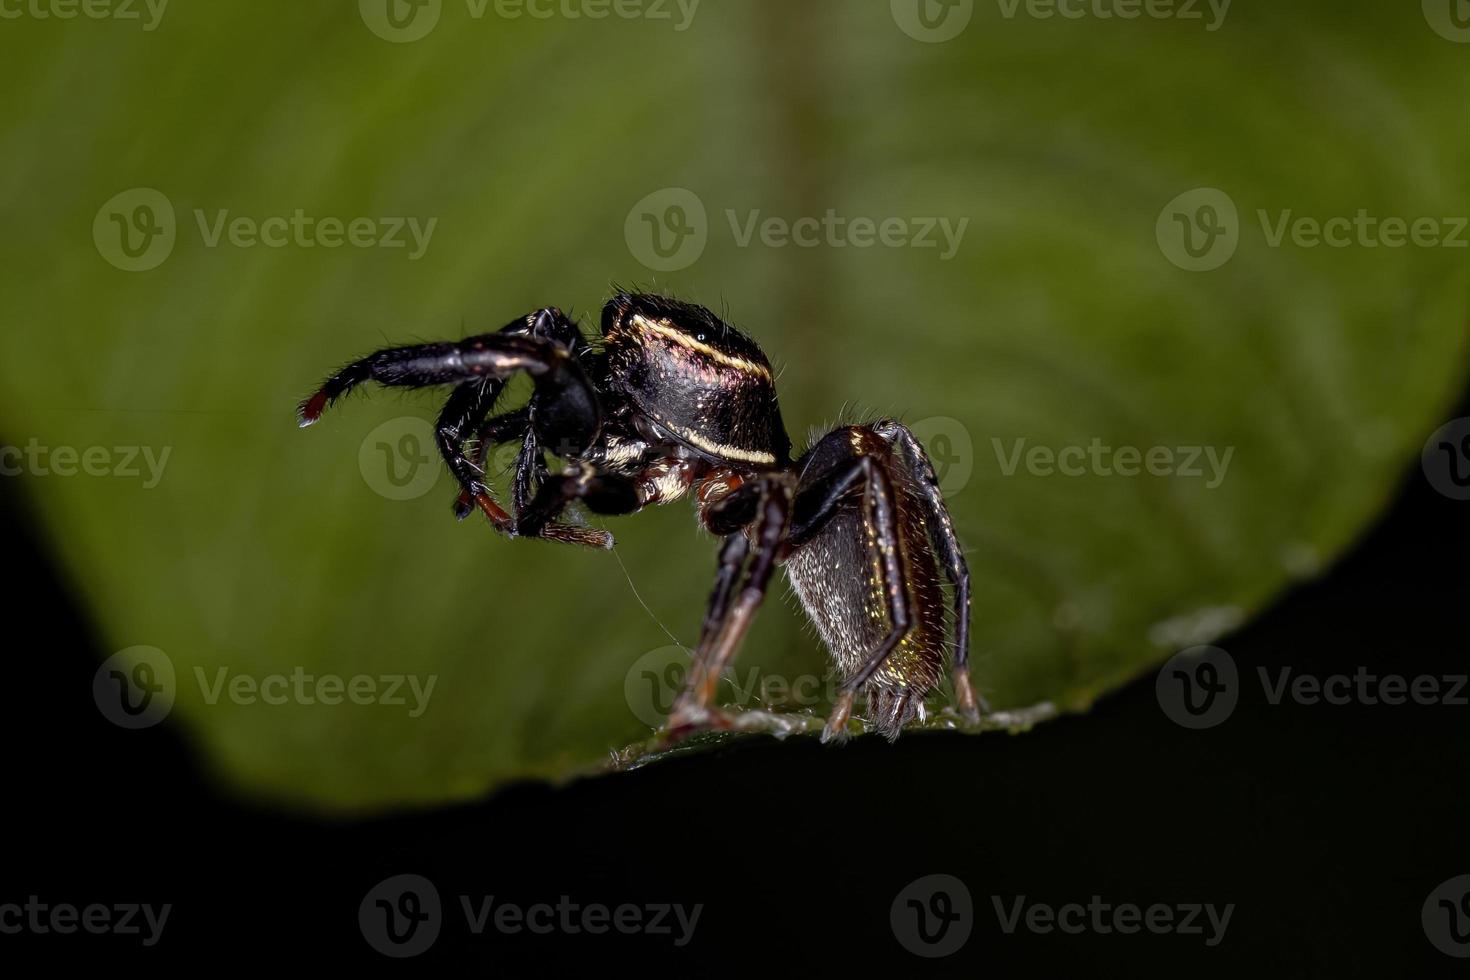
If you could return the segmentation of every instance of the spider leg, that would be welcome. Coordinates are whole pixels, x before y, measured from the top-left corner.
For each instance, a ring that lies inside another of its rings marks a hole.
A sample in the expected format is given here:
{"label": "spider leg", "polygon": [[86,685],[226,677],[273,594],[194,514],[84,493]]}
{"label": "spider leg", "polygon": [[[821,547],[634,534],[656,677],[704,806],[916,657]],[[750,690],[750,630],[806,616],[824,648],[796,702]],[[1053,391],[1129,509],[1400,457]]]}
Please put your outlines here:
{"label": "spider leg", "polygon": [[[493,417],[483,423],[475,436],[475,445],[471,461],[480,474],[484,473],[491,448],[496,445],[516,439],[524,439],[530,426],[528,406]],[[462,520],[473,511],[473,494],[463,486],[454,505],[455,515]]]}
{"label": "spider leg", "polygon": [[[763,601],[778,560],[783,556],[791,509],[791,485],[785,474],[773,473],[748,483],[707,510],[705,524],[718,533],[729,532],[720,556],[720,566],[701,634],[683,689],[675,702],[669,723],[671,729],[698,723],[715,699],[720,678],[729,665]],[[743,563],[746,567],[741,589],[731,602],[735,581]],[[730,524],[745,524],[744,530],[730,530]]]}
{"label": "spider leg", "polygon": [[606,515],[620,515],[634,512],[642,506],[634,480],[618,474],[603,473],[586,464],[574,464],[562,473],[548,476],[541,482],[529,504],[519,512],[514,529],[518,536],[541,537],[609,549],[613,546],[613,537],[605,531],[556,521],[556,517],[572,502],[580,502],[595,513]]}
{"label": "spider leg", "polygon": [[[557,524],[555,520],[572,502],[581,503],[595,513],[610,516],[631,514],[649,505],[667,503],[682,496],[697,477],[701,466],[687,459],[674,456],[655,459],[630,472],[607,458],[604,447],[599,446],[555,476],[547,474],[538,449],[535,456],[539,469],[535,494],[528,504],[518,509],[517,535],[562,538],[558,535],[570,531],[587,533],[587,529],[574,525]],[[605,537],[604,547],[612,548],[612,538],[604,532],[594,532]],[[521,470],[529,481],[529,464]]]}
{"label": "spider leg", "polygon": [[[484,511],[490,493],[482,478],[490,445],[518,437],[523,441],[517,457],[513,490],[513,499],[517,515],[525,510],[536,473],[545,474],[546,466],[535,431],[530,425],[528,408],[524,408],[490,419],[481,431],[480,442],[473,461],[447,447],[463,447],[458,431],[441,440],[441,448],[448,460],[452,454],[460,457],[461,464],[468,469],[469,479],[461,478],[462,488],[455,504],[455,515],[463,520],[476,505]],[[552,521],[535,528],[517,528],[517,518],[506,515],[507,525],[495,522],[503,531],[508,527],[515,535],[536,537],[604,550],[612,546],[612,536],[605,531]],[[451,468],[460,477],[455,462],[451,461]],[[451,406],[445,406],[447,415],[455,399],[451,398]],[[471,386],[455,389],[457,394]]]}
{"label": "spider leg", "polygon": [[973,691],[968,667],[971,590],[970,574],[931,461],[926,451],[908,428],[895,420],[885,420],[874,427],[880,435],[898,443],[921,491],[921,499],[931,539],[954,589],[953,609],[955,645],[952,667],[955,698],[959,712],[972,722],[978,722],[981,712],[989,713],[990,709],[984,698]]}
{"label": "spider leg", "polygon": [[539,487],[548,478],[548,467],[536,433],[529,425],[522,436],[522,442],[515,461],[512,498],[518,514],[523,513],[528,509]]}
{"label": "spider leg", "polygon": [[565,344],[533,335],[553,329],[558,312],[546,309],[522,321],[515,321],[500,332],[473,337],[460,342],[427,344],[380,351],[349,365],[331,377],[299,408],[302,427],[314,423],[328,406],[359,385],[371,380],[384,385],[416,388],[444,384],[458,385],[440,418],[438,437],[442,453],[463,488],[498,529],[514,534],[515,522],[491,497],[461,448],[465,431],[486,414],[508,378],[517,371],[526,371],[533,379],[538,410],[530,421],[539,441],[563,456],[574,456],[592,444],[601,425],[601,410],[594,387],[571,350]]}
{"label": "spider leg", "polygon": [[719,554],[717,577],[708,602],[707,609],[696,649],[705,647],[724,621],[728,613],[731,595],[737,576],[744,565],[749,551],[749,542],[743,532],[735,532],[727,536]]}
{"label": "spider leg", "polygon": [[572,456],[590,446],[601,423],[601,411],[595,390],[577,360],[565,346],[536,337],[502,332],[477,336],[458,342],[436,343],[384,350],[350,364],[332,376],[299,408],[302,427],[315,423],[328,406],[364,382],[371,381],[387,386],[416,388],[450,384],[458,385],[490,379],[502,382],[518,371],[526,371],[533,379],[540,409],[533,422],[540,436],[559,455]]}
{"label": "spider leg", "polygon": [[461,488],[460,499],[466,503],[462,514],[457,506],[456,513],[462,518],[469,513],[469,503],[491,494],[483,479],[483,456],[479,462],[471,460],[465,451],[467,431],[481,424],[505,385],[501,380],[488,378],[480,381],[463,384],[454,389],[441,412],[435,426],[435,440],[444,461]]}

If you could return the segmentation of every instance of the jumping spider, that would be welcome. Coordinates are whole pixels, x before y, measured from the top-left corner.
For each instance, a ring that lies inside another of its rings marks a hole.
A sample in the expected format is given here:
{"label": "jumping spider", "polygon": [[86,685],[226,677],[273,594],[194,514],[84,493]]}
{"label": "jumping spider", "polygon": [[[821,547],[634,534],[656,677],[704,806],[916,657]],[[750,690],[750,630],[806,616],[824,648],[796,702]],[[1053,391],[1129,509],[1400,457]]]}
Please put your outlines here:
{"label": "jumping spider", "polygon": [[[492,333],[461,340],[384,350],[344,367],[299,407],[300,425],[312,425],[329,405],[364,381],[403,387],[454,386],[435,428],[438,447],[461,489],[455,508],[461,520],[477,507],[503,534],[611,548],[608,532],[557,519],[573,501],[600,515],[621,515],[680,498],[693,487],[703,527],[723,539],[716,577],[691,667],[668,720],[671,733],[719,722],[712,704],[718,684],[760,606],[776,566],[783,563],[796,593],[829,649],[843,680],[822,740],[842,736],[858,690],[865,691],[869,722],[891,739],[922,710],[925,697],[938,683],[946,660],[947,632],[941,572],[952,584],[953,688],[958,712],[974,722],[984,705],[971,688],[968,669],[969,574],[931,462],[910,429],[892,419],[835,428],[794,460],[778,406],[771,364],[757,344],[704,308],[654,295],[622,293],[604,305],[598,348],[556,307],[543,308]],[[497,503],[485,481],[484,461],[491,445],[519,441],[512,488],[514,517]],[[509,378],[519,370],[531,375],[535,389],[525,407],[489,416]],[[567,461],[558,474],[547,468],[547,450]]]}

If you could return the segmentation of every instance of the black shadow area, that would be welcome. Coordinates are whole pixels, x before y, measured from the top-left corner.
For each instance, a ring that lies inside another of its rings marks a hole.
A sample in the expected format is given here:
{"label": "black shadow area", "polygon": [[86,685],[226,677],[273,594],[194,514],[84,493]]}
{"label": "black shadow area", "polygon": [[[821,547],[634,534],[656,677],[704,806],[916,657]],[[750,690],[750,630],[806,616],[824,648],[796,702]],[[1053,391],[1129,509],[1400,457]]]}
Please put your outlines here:
{"label": "black shadow area", "polygon": [[[128,732],[101,717],[91,687],[104,652],[28,517],[23,485],[0,483],[10,583],[3,866],[0,907],[0,963],[161,961],[194,966],[477,967],[494,976],[558,975],[575,969],[784,976],[821,970],[906,976],[1235,975],[1264,968],[1276,975],[1440,976],[1470,969],[1431,944],[1424,917],[1470,955],[1470,900],[1430,898],[1441,883],[1470,872],[1465,786],[1470,706],[1309,703],[1289,695],[1271,703],[1283,667],[1292,678],[1366,674],[1437,678],[1442,697],[1465,672],[1470,506],[1437,494],[1414,467],[1391,510],[1329,575],[1293,593],[1248,628],[1222,642],[1237,670],[1235,710],[1215,727],[1187,730],[1162,711],[1152,676],[1127,686],[1085,716],[1064,718],[1021,737],[908,735],[894,745],[866,738],[839,750],[770,740],[559,788],[519,785],[479,803],[390,818],[335,824],[263,812],[214,795],[201,777],[185,733],[171,723]],[[54,907],[103,905],[116,926],[134,902],[171,908],[154,945],[143,913],[132,913],[133,933],[58,930]],[[408,889],[384,878],[421,875]]]}

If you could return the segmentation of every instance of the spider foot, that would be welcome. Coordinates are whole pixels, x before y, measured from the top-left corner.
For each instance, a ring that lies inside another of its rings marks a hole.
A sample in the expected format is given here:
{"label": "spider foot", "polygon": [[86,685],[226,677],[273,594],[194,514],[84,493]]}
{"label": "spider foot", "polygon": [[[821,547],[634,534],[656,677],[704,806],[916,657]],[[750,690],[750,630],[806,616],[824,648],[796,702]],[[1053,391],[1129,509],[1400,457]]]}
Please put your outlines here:
{"label": "spider foot", "polygon": [[472,498],[473,505],[484,513],[496,530],[504,534],[508,537],[517,537],[516,521],[491,498],[488,493],[481,492]]}
{"label": "spider foot", "polygon": [[534,537],[592,548],[598,550],[611,550],[615,543],[613,535],[607,531],[582,525],[559,522],[550,522],[536,529],[534,533],[522,534],[518,520],[510,515],[485,492],[471,496],[468,491],[463,491],[455,504],[455,515],[462,520],[476,508],[483,512],[496,530],[511,538],[524,536]]}
{"label": "spider foot", "polygon": [[954,670],[953,677],[955,710],[965,721],[972,725],[979,725],[982,715],[991,714],[990,709],[985,700],[974,692],[967,667],[959,667]]}
{"label": "spider foot", "polygon": [[690,736],[709,731],[728,731],[737,727],[734,716],[721,709],[694,705],[676,705],[658,735],[658,742],[662,749],[671,748]]}
{"label": "spider foot", "polygon": [[848,725],[856,693],[850,690],[843,690],[839,694],[820,737],[822,744],[841,744],[849,738]]}
{"label": "spider foot", "polygon": [[462,521],[469,517],[476,508],[474,499],[468,491],[461,490],[453,505],[453,511],[457,520]]}

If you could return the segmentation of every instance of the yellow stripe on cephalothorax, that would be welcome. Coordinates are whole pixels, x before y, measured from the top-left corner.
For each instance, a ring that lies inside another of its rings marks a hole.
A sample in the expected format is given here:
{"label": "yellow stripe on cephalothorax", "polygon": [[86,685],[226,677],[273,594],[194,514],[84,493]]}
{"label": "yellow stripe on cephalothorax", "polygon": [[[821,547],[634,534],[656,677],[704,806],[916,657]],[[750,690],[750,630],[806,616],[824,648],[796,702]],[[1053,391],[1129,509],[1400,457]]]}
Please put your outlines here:
{"label": "yellow stripe on cephalothorax", "polygon": [[697,447],[713,454],[733,459],[754,463],[775,464],[775,456],[768,452],[740,448],[710,440],[681,427],[670,425],[668,427],[685,440]]}
{"label": "yellow stripe on cephalothorax", "polygon": [[769,381],[773,378],[767,365],[721,351],[688,335],[668,322],[651,320],[640,314],[634,314],[632,322],[637,329],[646,333],[652,333],[671,340],[677,344],[705,355],[719,363],[736,369],[745,373],[761,377]]}
{"label": "yellow stripe on cephalothorax", "polygon": [[649,413],[655,420],[695,447],[717,456],[748,462],[771,465],[775,463],[775,456],[771,453],[763,451],[746,449],[718,442],[702,436],[686,428],[669,423],[650,412]]}

